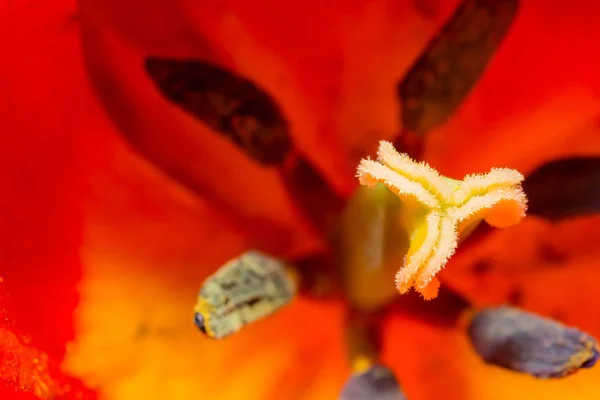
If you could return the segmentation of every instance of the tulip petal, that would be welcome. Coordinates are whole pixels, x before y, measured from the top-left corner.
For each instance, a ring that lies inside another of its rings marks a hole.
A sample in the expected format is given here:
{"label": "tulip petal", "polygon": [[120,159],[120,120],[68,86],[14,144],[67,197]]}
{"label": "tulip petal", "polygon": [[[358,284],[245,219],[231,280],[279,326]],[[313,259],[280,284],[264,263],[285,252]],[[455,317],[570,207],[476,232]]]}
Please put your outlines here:
{"label": "tulip petal", "polygon": [[[95,164],[98,134],[113,130],[90,92],[82,61],[75,1],[59,0],[51,2],[1,2],[0,7],[0,37],[11,39],[3,41],[0,71],[0,276],[0,329],[2,333],[0,362],[1,376],[17,377],[22,389],[30,389],[42,396],[46,385],[49,392],[57,388],[71,387],[68,393],[46,393],[48,397],[60,394],[67,399],[78,396],[83,399],[94,398],[94,394],[85,391],[81,383],[64,375],[59,368],[69,341],[74,337],[73,312],[79,300],[77,289],[81,276],[80,250],[83,239],[83,210],[89,175]],[[16,359],[22,362],[7,366],[4,362]],[[16,381],[9,379],[9,387],[13,387]],[[12,355],[5,359],[6,350]]]}
{"label": "tulip petal", "polygon": [[[144,63],[150,54],[166,57],[177,48],[181,58],[205,58],[221,67],[227,67],[244,76],[243,71],[233,68],[221,51],[217,54],[199,42],[206,44],[202,33],[186,19],[190,15],[179,8],[180,14],[174,11],[183,4],[172,7],[166,14],[158,2],[144,4],[144,13],[124,24],[121,16],[133,11],[120,3],[85,0],[78,5],[85,63],[91,83],[107,113],[118,130],[121,137],[128,138],[146,159],[152,159],[154,164],[144,168],[156,169],[155,173],[164,174],[214,206],[228,226],[256,239],[255,245],[266,251],[279,254],[297,251],[294,246],[303,241],[316,241],[315,234],[293,205],[277,172],[259,165],[237,149],[234,143],[188,115],[165,100],[144,69]],[[146,24],[162,27],[160,33],[145,31]]]}

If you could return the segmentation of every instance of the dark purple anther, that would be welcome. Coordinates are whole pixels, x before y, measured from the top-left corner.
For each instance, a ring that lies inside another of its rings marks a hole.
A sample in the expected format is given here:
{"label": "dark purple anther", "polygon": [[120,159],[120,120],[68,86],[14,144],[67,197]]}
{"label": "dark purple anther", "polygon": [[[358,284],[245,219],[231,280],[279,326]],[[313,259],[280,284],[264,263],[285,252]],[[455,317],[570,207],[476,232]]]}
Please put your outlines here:
{"label": "dark purple anther", "polygon": [[472,343],[476,351],[486,362],[507,368],[518,372],[527,373],[538,378],[559,378],[573,373],[582,368],[590,368],[594,366],[600,355],[597,342],[593,337],[575,328],[565,326],[555,321],[511,307],[498,307],[485,309],[477,313],[471,322],[468,331]]}
{"label": "dark purple anther", "polygon": [[375,365],[363,372],[353,374],[346,383],[338,400],[406,400],[398,382],[390,369],[381,365]]}

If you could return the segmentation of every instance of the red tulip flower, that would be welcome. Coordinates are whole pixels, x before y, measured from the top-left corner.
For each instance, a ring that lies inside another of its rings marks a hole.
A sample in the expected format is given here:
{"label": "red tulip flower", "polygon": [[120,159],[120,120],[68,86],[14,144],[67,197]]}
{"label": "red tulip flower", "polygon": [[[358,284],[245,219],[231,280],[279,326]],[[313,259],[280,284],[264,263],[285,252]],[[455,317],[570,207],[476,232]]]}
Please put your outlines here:
{"label": "red tulip flower", "polygon": [[[5,399],[332,399],[354,384],[371,396],[348,361],[348,337],[364,338],[349,327],[349,294],[330,273],[339,274],[333,237],[360,183],[355,174],[361,159],[374,158],[381,139],[452,180],[502,167],[521,172],[528,210],[522,222],[504,229],[489,229],[484,222],[463,238],[436,277],[441,283],[439,296],[427,302],[414,293],[398,294],[392,278],[369,283],[361,297],[382,307],[359,313],[353,327],[377,326],[377,361],[387,368],[380,376],[392,373],[406,399],[598,399],[600,368],[588,368],[597,360],[577,359],[553,376],[516,360],[525,350],[495,358],[489,337],[514,321],[510,310],[492,308],[505,303],[534,314],[517,314],[545,335],[600,335],[600,301],[595,292],[600,273],[600,218],[600,59],[597,54],[599,2],[579,0],[560,4],[539,0],[391,1],[223,1],[9,0],[0,5],[0,308],[0,398]],[[251,248],[292,263],[311,287],[278,312],[223,340],[209,340],[194,326],[193,315],[199,288],[220,266]],[[530,342],[537,358],[547,350],[539,340]],[[399,269],[404,259],[389,261]]]}

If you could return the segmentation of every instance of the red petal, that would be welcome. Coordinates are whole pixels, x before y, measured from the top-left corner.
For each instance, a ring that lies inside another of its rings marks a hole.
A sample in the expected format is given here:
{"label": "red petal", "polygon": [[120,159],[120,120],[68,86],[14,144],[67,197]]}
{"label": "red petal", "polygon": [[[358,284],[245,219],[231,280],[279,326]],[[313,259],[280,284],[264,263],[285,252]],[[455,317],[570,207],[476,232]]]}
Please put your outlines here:
{"label": "red petal", "polygon": [[594,50],[600,37],[595,17],[600,11],[600,3],[593,1],[554,3],[542,0],[522,1],[515,23],[481,80],[455,116],[446,125],[431,135],[426,154],[427,160],[444,174],[461,178],[464,174],[487,170],[492,167],[511,167],[527,173],[543,163],[559,157],[580,154],[588,155],[600,153],[599,129],[600,103],[600,60]]}
{"label": "red petal", "polygon": [[77,301],[74,285],[79,278],[80,270],[78,250],[81,240],[83,186],[85,181],[84,161],[80,148],[77,126],[88,117],[82,85],[82,71],[77,49],[78,44],[74,5],[70,0],[32,7],[25,4],[13,4],[1,12],[1,37],[19,38],[7,42],[7,57],[0,67],[0,76],[9,78],[1,83],[3,100],[0,124],[1,135],[0,154],[0,188],[1,242],[0,272],[8,296],[3,300],[20,329],[32,335],[32,344],[41,347],[52,355],[60,357],[64,351],[64,343],[73,336],[71,313]]}
{"label": "red petal", "polygon": [[[81,272],[79,253],[82,239],[83,203],[88,172],[93,160],[92,147],[84,147],[83,135],[92,136],[94,130],[109,129],[88,90],[81,59],[75,1],[58,0],[50,2],[4,2],[0,8],[0,37],[12,39],[3,42],[3,61],[0,67],[0,222],[0,276],[3,280],[0,306],[10,324],[8,332],[16,332],[23,347],[19,352],[34,351],[47,358],[52,379],[64,384],[68,383],[57,369],[65,352],[65,345],[74,336],[72,314],[78,299],[76,288]],[[76,382],[68,382],[74,389],[81,385]]]}

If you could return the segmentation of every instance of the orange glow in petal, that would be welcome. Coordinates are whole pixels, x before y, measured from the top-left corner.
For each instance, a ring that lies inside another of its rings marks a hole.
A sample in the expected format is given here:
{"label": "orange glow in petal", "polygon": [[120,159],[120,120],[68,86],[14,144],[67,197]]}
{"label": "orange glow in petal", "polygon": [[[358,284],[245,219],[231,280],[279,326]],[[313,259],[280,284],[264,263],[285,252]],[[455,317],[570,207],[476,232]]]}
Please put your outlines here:
{"label": "orange glow in petal", "polygon": [[[270,318],[246,328],[242,333],[224,341],[208,340],[194,325],[193,308],[201,283],[224,262],[246,250],[248,240],[224,228],[210,206],[174,185],[168,185],[163,178],[147,168],[119,143],[114,143],[101,173],[95,178],[87,213],[83,279],[80,286],[81,300],[76,312],[76,337],[68,350],[64,368],[111,399],[156,398],[281,399],[283,390],[292,399],[335,397],[346,373],[342,339],[342,305],[305,302],[295,303]],[[306,321],[310,321],[314,329],[306,330]]]}
{"label": "orange glow in petal", "polygon": [[193,324],[193,305],[203,274],[200,270],[181,269],[179,274],[172,274],[173,269],[157,269],[141,265],[139,260],[112,260],[99,258],[88,259],[86,279],[82,287],[82,301],[79,310],[78,337],[68,351],[65,368],[81,377],[89,385],[100,388],[107,397],[114,400],[143,397],[149,399],[216,398],[225,400],[309,399],[335,398],[347,370],[342,342],[343,315],[340,303],[329,305],[298,300],[271,317],[247,327],[241,332],[227,339],[218,341],[206,338]]}

